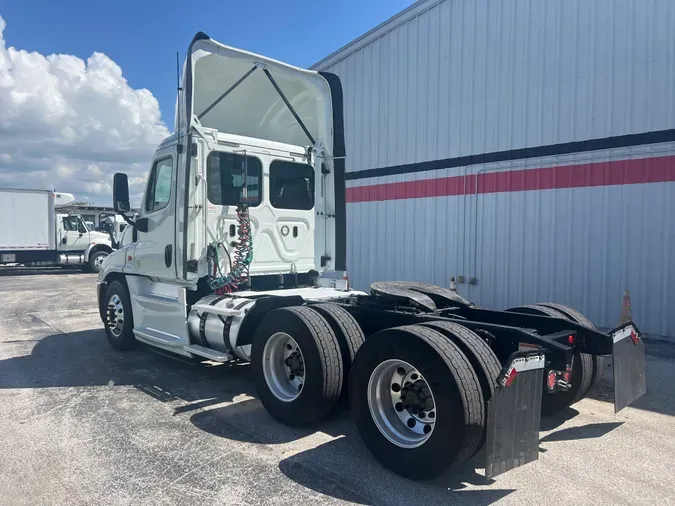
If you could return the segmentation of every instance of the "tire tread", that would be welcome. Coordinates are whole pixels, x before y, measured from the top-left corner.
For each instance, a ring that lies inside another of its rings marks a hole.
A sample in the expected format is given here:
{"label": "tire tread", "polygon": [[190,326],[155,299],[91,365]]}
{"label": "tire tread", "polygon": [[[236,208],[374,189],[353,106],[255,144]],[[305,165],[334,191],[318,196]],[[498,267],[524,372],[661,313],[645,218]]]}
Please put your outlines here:
{"label": "tire tread", "polygon": [[437,330],[420,325],[414,325],[403,328],[425,342],[434,349],[443,360],[455,379],[464,406],[465,424],[467,428],[461,449],[457,457],[456,463],[464,462],[472,456],[480,444],[485,426],[484,400],[481,386],[476,373],[467,358],[456,344],[450,341]]}
{"label": "tire tread", "polygon": [[316,312],[305,306],[295,306],[281,309],[294,313],[299,319],[303,321],[310,331],[314,339],[321,357],[324,374],[323,383],[323,395],[324,399],[329,400],[338,399],[342,390],[343,376],[343,366],[340,354],[340,349],[338,341],[326,319]]}

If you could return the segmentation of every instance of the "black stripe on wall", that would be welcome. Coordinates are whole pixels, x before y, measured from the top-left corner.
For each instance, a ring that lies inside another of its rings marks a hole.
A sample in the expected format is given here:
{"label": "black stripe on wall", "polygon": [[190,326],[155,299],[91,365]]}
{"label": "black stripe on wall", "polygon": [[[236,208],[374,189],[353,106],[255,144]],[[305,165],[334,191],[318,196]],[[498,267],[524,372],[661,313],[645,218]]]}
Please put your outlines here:
{"label": "black stripe on wall", "polygon": [[378,177],[443,169],[498,162],[549,156],[601,150],[615,148],[635,146],[675,141],[675,129],[656,131],[587,140],[502,151],[451,158],[419,162],[408,164],[346,172],[346,180],[355,180],[373,177]]}

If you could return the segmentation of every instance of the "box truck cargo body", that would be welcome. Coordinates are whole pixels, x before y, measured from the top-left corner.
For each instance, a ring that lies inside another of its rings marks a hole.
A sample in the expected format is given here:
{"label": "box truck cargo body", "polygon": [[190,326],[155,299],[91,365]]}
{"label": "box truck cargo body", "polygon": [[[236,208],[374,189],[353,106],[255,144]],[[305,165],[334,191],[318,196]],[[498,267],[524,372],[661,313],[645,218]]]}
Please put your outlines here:
{"label": "box truck cargo body", "polygon": [[80,266],[97,273],[103,261],[112,250],[110,235],[89,230],[80,215],[70,213],[58,212],[55,207],[55,200],[64,195],[47,190],[0,188],[0,265],[46,266],[69,265]]}
{"label": "box truck cargo body", "polygon": [[669,309],[675,302],[675,224],[675,31],[675,3],[665,0],[611,2],[596,0],[508,1],[422,0],[315,65],[313,69],[336,73],[343,83],[347,154],[348,269],[353,286],[364,290],[373,280],[394,279],[416,280],[448,286],[451,276],[457,280],[459,292],[474,302],[491,307],[506,307],[526,301],[557,300],[577,308],[602,327],[617,325],[626,289],[631,299],[633,316],[648,334],[675,336],[675,319]]}
{"label": "box truck cargo body", "polygon": [[42,190],[16,190],[0,189],[0,250],[4,252],[15,251],[43,251],[55,249],[54,192]]}

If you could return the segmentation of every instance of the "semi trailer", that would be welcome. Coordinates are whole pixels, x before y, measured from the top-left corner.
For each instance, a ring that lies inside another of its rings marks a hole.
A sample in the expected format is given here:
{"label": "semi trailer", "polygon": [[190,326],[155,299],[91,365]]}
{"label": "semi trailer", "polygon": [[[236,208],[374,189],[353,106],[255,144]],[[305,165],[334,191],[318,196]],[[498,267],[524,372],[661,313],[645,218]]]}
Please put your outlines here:
{"label": "semi trailer", "polygon": [[341,83],[335,74],[305,70],[218,43],[200,31],[189,45],[178,92],[175,133],[162,142],[155,152],[141,209],[131,218],[127,175],[114,174],[113,206],[131,224],[131,243],[110,254],[99,272],[98,305],[109,343],[118,350],[129,350],[141,342],[192,361],[249,362],[259,400],[274,419],[291,426],[315,424],[330,413],[345,395],[363,443],[384,466],[409,479],[428,479],[484,451],[486,476],[491,477],[538,459],[540,416],[557,412],[583,399],[600,380],[608,359],[612,358],[615,411],[624,408],[646,392],[644,344],[636,323],[628,322],[608,332],[601,331],[576,310],[551,302],[525,304],[502,311],[479,307],[450,289],[413,281],[373,282],[368,292],[350,289],[346,268],[345,151]]}
{"label": "semi trailer", "polygon": [[73,196],[48,190],[0,188],[0,264],[24,265],[29,267],[62,266],[79,266],[91,272],[98,272],[104,259],[112,250],[109,235],[93,231],[87,226],[81,216],[77,214],[61,212],[54,206],[66,204],[66,198]]}

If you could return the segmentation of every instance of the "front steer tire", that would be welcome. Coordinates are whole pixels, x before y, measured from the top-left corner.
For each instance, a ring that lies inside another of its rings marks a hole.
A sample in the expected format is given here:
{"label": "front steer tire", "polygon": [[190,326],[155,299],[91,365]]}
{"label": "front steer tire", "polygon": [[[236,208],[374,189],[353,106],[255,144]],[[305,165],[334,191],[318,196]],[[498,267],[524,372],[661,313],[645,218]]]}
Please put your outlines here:
{"label": "front steer tire", "polygon": [[[122,351],[130,350],[136,347],[138,343],[133,332],[133,317],[130,299],[126,286],[122,283],[118,281],[113,281],[108,286],[102,304],[101,312],[107,337],[110,344],[113,348]],[[120,315],[124,319],[120,323]],[[119,312],[121,308],[121,315]]]}
{"label": "front steer tire", "polygon": [[[307,306],[281,308],[270,312],[264,317],[257,330],[252,343],[251,366],[258,397],[269,414],[280,423],[290,426],[306,426],[320,421],[334,409],[341,394],[343,382],[343,363],[338,340],[325,318]],[[291,337],[297,344],[303,357],[304,366],[303,385],[297,396],[292,399],[282,400],[272,390],[265,371],[265,356],[266,344],[278,333],[283,333]]]}
{"label": "front steer tire", "polygon": [[87,263],[85,266],[85,271],[91,273],[100,273],[100,267],[99,263],[109,255],[109,253],[105,251],[96,251],[90,255]]}
{"label": "front steer tire", "polygon": [[[358,352],[352,365],[349,383],[349,396],[352,415],[362,440],[376,459],[385,467],[404,477],[416,480],[433,478],[441,474],[452,465],[464,462],[473,455],[481,442],[485,424],[484,401],[480,383],[469,361],[455,344],[440,333],[430,328],[414,325],[383,330],[368,338]],[[406,448],[396,444],[381,432],[373,418],[368,392],[372,375],[380,365],[391,359],[406,362],[415,368],[425,379],[433,394],[437,413],[435,425],[429,437],[418,446]]]}

